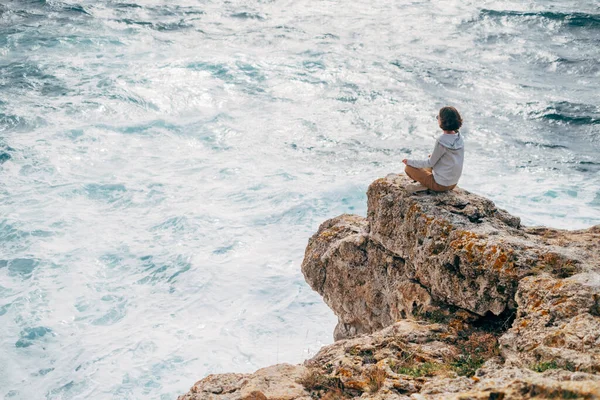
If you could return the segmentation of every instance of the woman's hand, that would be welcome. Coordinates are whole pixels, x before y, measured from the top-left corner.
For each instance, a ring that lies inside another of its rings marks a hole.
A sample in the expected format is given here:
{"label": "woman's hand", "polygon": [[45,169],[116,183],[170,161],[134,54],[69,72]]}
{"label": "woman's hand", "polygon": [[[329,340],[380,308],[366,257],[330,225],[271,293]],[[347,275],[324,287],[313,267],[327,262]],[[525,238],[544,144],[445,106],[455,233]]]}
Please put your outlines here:
{"label": "woman's hand", "polygon": [[402,161],[405,165],[409,165],[407,163],[407,159],[403,159]]}

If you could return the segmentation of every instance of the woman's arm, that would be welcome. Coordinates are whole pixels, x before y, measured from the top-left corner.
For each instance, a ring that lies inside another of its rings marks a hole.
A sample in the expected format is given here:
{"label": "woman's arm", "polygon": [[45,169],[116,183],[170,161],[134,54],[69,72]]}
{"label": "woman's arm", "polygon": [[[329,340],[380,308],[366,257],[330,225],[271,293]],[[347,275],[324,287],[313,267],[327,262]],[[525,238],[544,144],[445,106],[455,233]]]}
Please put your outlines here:
{"label": "woman's arm", "polygon": [[436,144],[434,150],[429,159],[425,160],[415,160],[407,159],[405,164],[417,168],[433,168],[434,166],[445,152],[445,147],[440,144],[436,140]]}

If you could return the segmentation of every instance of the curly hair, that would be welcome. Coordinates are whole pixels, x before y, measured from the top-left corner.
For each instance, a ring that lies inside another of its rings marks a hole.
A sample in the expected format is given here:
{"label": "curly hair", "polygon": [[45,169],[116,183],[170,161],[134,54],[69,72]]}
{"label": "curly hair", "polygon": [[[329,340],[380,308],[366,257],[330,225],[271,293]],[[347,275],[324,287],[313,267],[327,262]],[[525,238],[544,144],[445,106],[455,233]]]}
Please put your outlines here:
{"label": "curly hair", "polygon": [[459,113],[455,107],[447,106],[440,109],[438,117],[440,126],[443,130],[448,131],[458,131],[462,125],[462,119]]}

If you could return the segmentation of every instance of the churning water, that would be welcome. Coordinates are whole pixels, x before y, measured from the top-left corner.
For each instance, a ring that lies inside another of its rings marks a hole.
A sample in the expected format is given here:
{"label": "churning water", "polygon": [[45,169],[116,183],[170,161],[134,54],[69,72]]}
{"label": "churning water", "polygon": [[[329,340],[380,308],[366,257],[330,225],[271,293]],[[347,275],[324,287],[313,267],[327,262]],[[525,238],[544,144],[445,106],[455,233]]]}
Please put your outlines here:
{"label": "churning water", "polygon": [[528,223],[579,229],[600,222],[600,4],[595,0],[494,1],[270,0],[77,1],[0,0],[0,395],[5,398],[92,399],[172,399],[208,373],[249,371],[278,362],[300,362],[331,340],[335,317],[301,277],[300,265],[307,240],[323,220],[345,212],[366,214],[366,188],[373,179],[402,170],[402,158],[427,156],[438,133],[435,116],[441,105],[456,105],[465,119],[466,162],[461,187],[489,197]]}

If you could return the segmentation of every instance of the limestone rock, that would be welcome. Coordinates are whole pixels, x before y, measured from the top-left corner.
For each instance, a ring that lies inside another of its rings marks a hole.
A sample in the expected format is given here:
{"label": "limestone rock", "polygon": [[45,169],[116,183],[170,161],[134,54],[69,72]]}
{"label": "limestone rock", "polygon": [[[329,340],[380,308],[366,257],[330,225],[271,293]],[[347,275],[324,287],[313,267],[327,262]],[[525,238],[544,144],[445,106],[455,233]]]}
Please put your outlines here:
{"label": "limestone rock", "polygon": [[456,361],[466,354],[474,355],[473,343],[482,344],[475,339],[487,338],[485,333],[473,331],[471,337],[461,339],[456,331],[449,325],[403,320],[372,334],[341,340],[323,348],[316,356],[304,363],[309,371],[301,380],[313,398],[334,399],[356,398],[374,400],[387,399],[511,399],[552,398],[600,398],[600,376],[588,373],[553,368],[541,373],[525,368],[505,366],[503,359],[488,351],[484,356],[491,357],[472,377],[458,376],[462,366]]}
{"label": "limestone rock", "polygon": [[472,321],[480,317],[501,316],[507,321],[517,307],[514,298],[520,280],[527,276],[545,272],[559,278],[582,273],[597,273],[600,269],[600,241],[600,226],[584,231],[562,231],[543,228],[522,228],[519,219],[498,208],[489,200],[460,189],[445,193],[411,193],[405,189],[410,179],[400,175],[390,175],[371,184],[368,191],[368,218],[351,215],[344,215],[325,222],[309,241],[302,267],[307,282],[319,293],[338,316],[339,320],[334,337],[340,339],[373,331],[389,325],[398,319],[430,313],[439,314],[441,310],[461,310],[464,321]]}
{"label": "limestone rock", "polygon": [[315,290],[323,295],[324,300],[337,314],[340,322],[334,333],[336,339],[355,336],[376,331],[410,315],[436,309],[429,292],[419,284],[405,276],[404,260],[385,250],[374,242],[368,240],[367,223],[365,219],[351,215],[343,215],[323,223],[311,240],[303,265],[303,270],[309,283]]}
{"label": "limestone rock", "polygon": [[306,368],[302,366],[283,364],[279,364],[258,370],[253,374],[224,374],[210,375],[196,383],[187,394],[178,397],[178,400],[292,400],[310,400],[309,396],[302,385],[297,382],[300,378],[306,374]]}
{"label": "limestone rock", "polygon": [[[459,352],[457,346],[452,343],[456,338],[447,326],[440,324],[430,324],[422,322],[405,320],[372,334],[339,341],[322,349],[316,356],[306,361],[305,365],[316,377],[304,380],[305,385],[317,399],[331,391],[340,390],[340,396],[374,399],[385,398],[405,398],[413,393],[418,393],[425,382],[435,375],[457,375],[445,367],[447,360],[455,358]],[[325,382],[318,385],[310,384],[313,382]]]}
{"label": "limestone rock", "polygon": [[584,381],[578,382],[558,381],[537,376],[530,376],[526,378],[518,377],[512,380],[508,380],[503,386],[494,381],[482,380],[475,385],[472,390],[458,393],[427,396],[416,395],[412,399],[420,399],[477,400],[502,399],[502,400],[549,399],[596,399],[600,398],[600,384],[595,381]]}
{"label": "limestone rock", "polygon": [[527,367],[551,364],[575,371],[600,372],[600,288],[583,284],[571,279],[556,279],[546,275],[528,277],[520,281],[517,294],[518,314],[513,326],[500,340],[503,355],[509,364]]}

